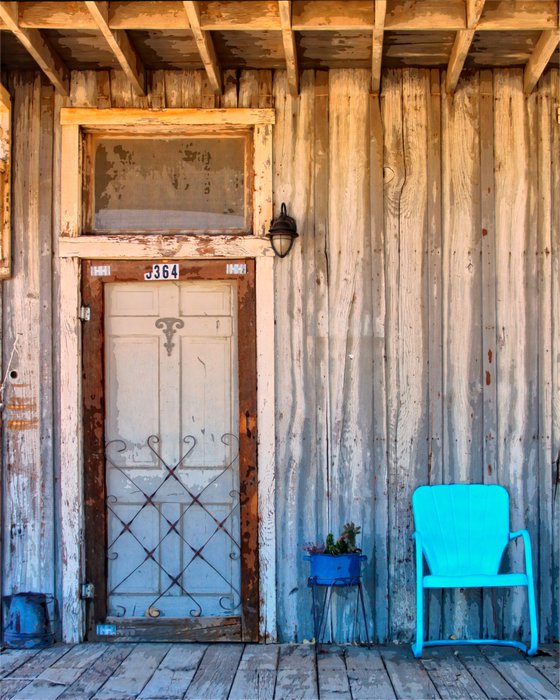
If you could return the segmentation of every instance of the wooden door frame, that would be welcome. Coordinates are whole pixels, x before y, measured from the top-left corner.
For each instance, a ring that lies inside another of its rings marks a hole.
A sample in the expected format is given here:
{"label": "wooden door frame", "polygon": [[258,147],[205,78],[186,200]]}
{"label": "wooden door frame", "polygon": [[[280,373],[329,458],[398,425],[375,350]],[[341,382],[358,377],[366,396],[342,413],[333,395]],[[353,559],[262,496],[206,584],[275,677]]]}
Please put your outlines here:
{"label": "wooden door frame", "polygon": [[[57,175],[60,179],[59,237],[56,243],[58,257],[59,287],[57,363],[59,367],[58,393],[60,410],[59,450],[60,458],[60,546],[62,603],[61,610],[63,640],[69,643],[82,641],[85,631],[85,606],[80,594],[80,585],[85,579],[83,567],[83,511],[82,382],[81,330],[79,317],[81,301],[81,259],[117,260],[136,259],[155,261],[218,258],[230,259],[254,258],[256,267],[257,418],[259,426],[258,444],[259,584],[260,603],[259,641],[272,642],[277,640],[276,582],[275,464],[274,257],[266,234],[273,214],[272,189],[272,129],[275,111],[259,109],[180,109],[158,111],[131,109],[80,109],[64,108],[60,115],[60,159]],[[254,129],[253,190],[253,234],[245,236],[202,236],[178,235],[128,236],[114,235],[100,236],[82,235],[81,199],[82,187],[81,139],[83,129],[116,126],[132,129],[147,122],[159,130],[198,124],[228,127],[235,124]]]}
{"label": "wooden door frame", "polygon": [[[239,462],[240,496],[241,608],[239,616],[208,618],[187,618],[180,620],[116,620],[117,634],[112,640],[139,638],[154,641],[259,641],[259,625],[257,473],[256,332],[255,260],[250,259],[238,260],[207,260],[178,262],[181,281],[196,280],[222,280],[235,282],[237,290],[237,338],[243,340],[238,349]],[[108,261],[82,261],[82,301],[89,311],[90,319],[83,324],[82,338],[83,356],[84,511],[86,580],[94,585],[95,596],[86,605],[86,632],[88,640],[97,640],[96,624],[106,622],[107,582],[107,520],[105,466],[104,353],[104,287],[106,283],[144,281],[144,274],[152,270],[152,263],[145,261]],[[227,272],[226,265],[245,265],[246,273],[239,274]]]}

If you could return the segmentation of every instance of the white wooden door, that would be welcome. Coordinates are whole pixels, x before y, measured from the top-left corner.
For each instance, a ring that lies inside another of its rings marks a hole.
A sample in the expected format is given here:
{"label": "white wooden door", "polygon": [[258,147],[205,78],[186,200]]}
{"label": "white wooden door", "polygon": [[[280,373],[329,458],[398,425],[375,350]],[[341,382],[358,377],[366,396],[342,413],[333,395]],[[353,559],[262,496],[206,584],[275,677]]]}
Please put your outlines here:
{"label": "white wooden door", "polygon": [[114,282],[104,286],[106,487],[107,499],[107,616],[115,618],[187,618],[239,615],[241,602],[239,455],[238,415],[237,306],[235,282],[195,280],[178,282]]}

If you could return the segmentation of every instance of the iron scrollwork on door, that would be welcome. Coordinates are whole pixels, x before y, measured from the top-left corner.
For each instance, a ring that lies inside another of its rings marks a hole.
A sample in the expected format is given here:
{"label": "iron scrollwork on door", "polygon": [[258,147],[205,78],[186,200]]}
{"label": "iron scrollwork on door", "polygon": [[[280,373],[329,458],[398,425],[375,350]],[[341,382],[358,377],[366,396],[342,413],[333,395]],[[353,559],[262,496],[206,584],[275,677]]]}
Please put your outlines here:
{"label": "iron scrollwork on door", "polygon": [[156,328],[162,329],[166,339],[164,346],[166,348],[168,356],[171,356],[173,349],[175,345],[172,341],[174,334],[180,329],[184,328],[184,321],[178,318],[166,317],[156,319],[155,324]]}
{"label": "iron scrollwork on door", "polygon": [[[240,506],[240,494],[238,490],[230,490],[231,509],[225,516],[217,517],[209,503],[203,502],[203,496],[220,478],[233,470],[239,456],[239,440],[234,434],[226,433],[220,439],[229,455],[221,469],[196,491],[185,482],[181,472],[181,467],[185,468],[185,462],[193,453],[197,445],[196,439],[190,435],[182,439],[187,449],[175,465],[166,464],[158,448],[161,439],[155,435],[149,436],[145,444],[163,469],[161,479],[149,488],[143,487],[141,478],[131,476],[127,468],[119,463],[119,455],[132,447],[121,439],[112,440],[106,446],[106,458],[111,467],[121,474],[137,496],[143,500],[125,518],[123,511],[119,512],[119,499],[113,495],[108,495],[106,503],[117,530],[108,543],[108,559],[115,561],[120,555],[118,549],[120,542],[126,547],[122,555],[127,556],[125,536],[130,536],[140,548],[141,560],[132,561],[130,569],[115,583],[110,586],[109,595],[119,595],[125,583],[148,562],[155,564],[161,573],[161,586],[157,595],[140,614],[155,617],[159,616],[157,605],[176,586],[181,595],[189,599],[193,607],[187,611],[182,611],[184,616],[199,617],[205,614],[203,606],[188,583],[188,570],[195,562],[203,565],[211,576],[217,576],[226,586],[227,594],[220,597],[219,604],[226,614],[233,614],[241,605],[240,592],[235,582],[229,579],[226,564],[221,570],[208,554],[209,545],[219,535],[228,539],[230,552],[229,559],[236,560],[240,559],[241,545],[232,525]],[[198,508],[210,521],[210,533],[202,544],[193,544],[181,524],[189,510]],[[163,535],[155,545],[146,546],[138,529],[139,516],[149,508],[154,508],[163,528]],[[178,517],[173,518],[166,515],[158,501],[158,493],[170,482],[178,486],[183,498],[183,507]],[[188,555],[172,569],[162,562],[160,554],[165,542],[173,534],[179,538]],[[115,613],[120,616],[129,615],[136,616],[135,610]]]}

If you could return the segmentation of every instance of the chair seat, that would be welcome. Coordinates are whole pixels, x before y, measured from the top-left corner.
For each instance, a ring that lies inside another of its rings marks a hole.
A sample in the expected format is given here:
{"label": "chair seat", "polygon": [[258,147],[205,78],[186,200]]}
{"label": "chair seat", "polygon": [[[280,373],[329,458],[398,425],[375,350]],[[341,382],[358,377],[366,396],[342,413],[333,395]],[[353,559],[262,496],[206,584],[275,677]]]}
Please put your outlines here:
{"label": "chair seat", "polygon": [[476,575],[454,576],[446,576],[428,575],[423,577],[423,584],[424,588],[467,588],[515,586],[527,586],[528,582],[527,575],[523,573],[512,573],[510,574],[502,574],[490,575],[486,574]]}

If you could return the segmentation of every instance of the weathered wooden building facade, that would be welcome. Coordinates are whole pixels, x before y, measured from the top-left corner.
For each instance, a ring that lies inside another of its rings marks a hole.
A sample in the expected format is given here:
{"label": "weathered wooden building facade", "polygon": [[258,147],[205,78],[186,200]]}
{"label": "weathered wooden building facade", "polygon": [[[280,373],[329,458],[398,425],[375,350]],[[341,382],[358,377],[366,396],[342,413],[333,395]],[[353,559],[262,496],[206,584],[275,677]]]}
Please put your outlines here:
{"label": "weathered wooden building facade", "polygon": [[[92,637],[101,623],[115,624],[118,638],[301,640],[313,633],[302,546],[351,520],[362,525],[367,604],[376,641],[410,641],[414,620],[411,494],[418,484],[454,482],[503,483],[511,493],[513,529],[527,525],[533,539],[541,639],[558,639],[560,431],[560,98],[558,1],[360,0],[349,2],[1,2],[3,216],[2,261],[2,594],[38,590],[56,596],[61,636],[69,641]],[[528,623],[523,592],[474,593],[432,596],[428,618],[433,634],[524,634]],[[275,258],[265,233],[284,202],[300,234],[287,258]],[[185,224],[179,198],[166,199],[170,181],[203,216],[203,223]],[[351,613],[340,601],[338,636],[344,638]],[[513,548],[509,561],[522,562],[522,548]],[[190,465],[199,469],[192,484],[185,475]]]}

